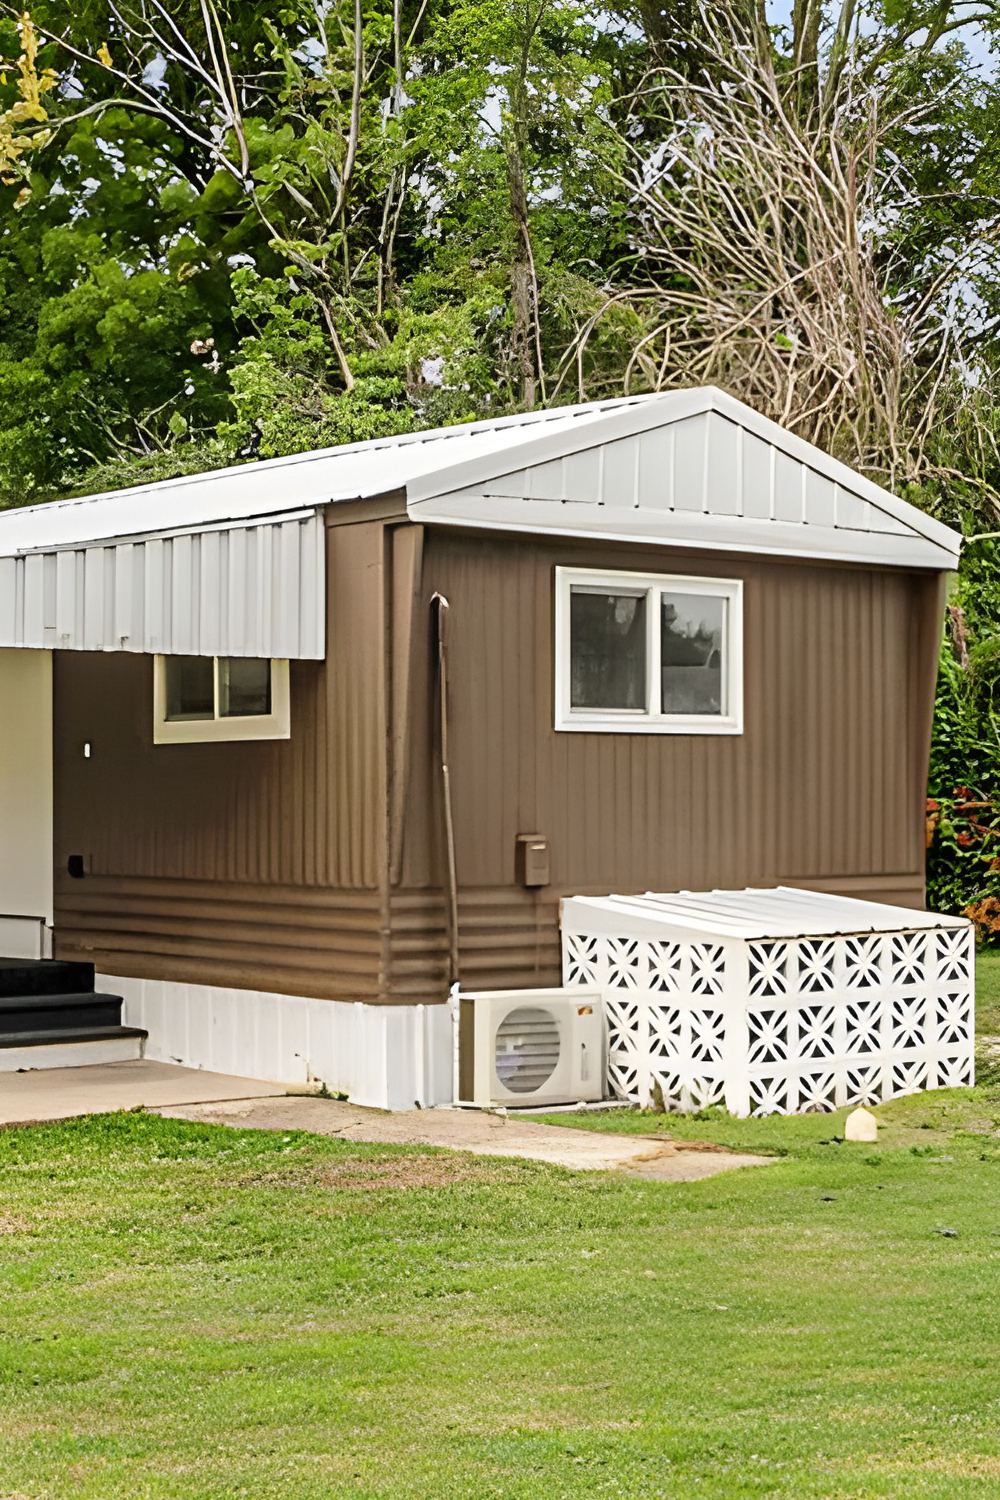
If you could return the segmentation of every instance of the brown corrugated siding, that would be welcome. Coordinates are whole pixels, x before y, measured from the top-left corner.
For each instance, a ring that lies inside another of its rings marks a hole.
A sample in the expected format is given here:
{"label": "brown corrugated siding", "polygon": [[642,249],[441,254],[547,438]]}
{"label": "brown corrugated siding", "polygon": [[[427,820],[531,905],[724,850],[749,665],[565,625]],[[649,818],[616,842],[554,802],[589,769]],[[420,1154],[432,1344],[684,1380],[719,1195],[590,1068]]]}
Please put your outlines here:
{"label": "brown corrugated siding", "polygon": [[[470,988],[548,984],[559,978],[558,903],[563,894],[794,883],[919,906],[923,898],[922,806],[940,611],[940,581],[887,571],[455,533],[400,524],[391,503],[380,512],[334,508],[328,540],[328,660],[292,663],[292,735],[289,741],[153,747],[151,737],[151,660],[135,656],[57,653],[55,662],[56,942],[59,955],[91,958],[107,972],[344,999],[442,1000],[448,983],[443,823],[436,745],[435,657],[429,605],[435,589],[450,598],[451,728],[462,979]],[[554,565],[558,563],[745,578],[745,734],[734,737],[557,734],[552,727]],[[515,875],[517,834],[541,833],[550,841],[552,884],[539,892],[522,889]],[[69,880],[65,860],[83,854],[87,878]]]}
{"label": "brown corrugated siding", "polygon": [[[554,982],[558,977],[558,900],[564,894],[794,883],[914,906],[923,902],[922,806],[940,609],[940,581],[884,570],[678,553],[520,539],[471,537],[432,531],[424,547],[423,600],[439,589],[450,601],[451,760],[460,896],[460,944],[463,983],[488,986]],[[745,732],[739,737],[556,733],[553,729],[553,576],[556,563],[738,577],[745,579]],[[433,756],[433,690],[425,672],[410,715],[417,732],[400,883],[393,909],[440,883],[440,803]],[[409,941],[405,985],[414,998],[441,998],[443,925],[437,942],[427,933],[419,953]],[[515,843],[518,833],[541,833],[550,841],[552,884],[540,893],[516,885]]]}
{"label": "brown corrugated siding", "polygon": [[156,979],[183,978],[191,982],[348,1000],[378,998],[380,955],[378,938],[379,902],[377,893],[309,891],[300,887],[258,886],[182,880],[95,877],[59,881],[59,954],[92,960],[102,972]]}
{"label": "brown corrugated siding", "polygon": [[[517,885],[479,890],[463,889],[459,896],[460,957],[463,988],[547,985],[559,983],[560,953],[553,893],[527,891]],[[397,1001],[430,1002],[444,998],[448,990],[447,911],[441,891],[395,891],[391,899],[392,965],[392,994]]]}

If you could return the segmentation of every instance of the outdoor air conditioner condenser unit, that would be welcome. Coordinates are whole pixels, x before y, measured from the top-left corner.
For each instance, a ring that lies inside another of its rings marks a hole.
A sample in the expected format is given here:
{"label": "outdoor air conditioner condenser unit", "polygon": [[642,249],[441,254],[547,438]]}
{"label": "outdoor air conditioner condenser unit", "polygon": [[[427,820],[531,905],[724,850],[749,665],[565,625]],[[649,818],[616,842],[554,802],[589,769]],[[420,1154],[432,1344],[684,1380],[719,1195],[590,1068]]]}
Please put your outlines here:
{"label": "outdoor air conditioner condenser unit", "polygon": [[480,1105],[531,1106],[598,1101],[605,1096],[606,1049],[603,1007],[600,990],[534,989],[461,994],[459,1018],[460,1102]]}

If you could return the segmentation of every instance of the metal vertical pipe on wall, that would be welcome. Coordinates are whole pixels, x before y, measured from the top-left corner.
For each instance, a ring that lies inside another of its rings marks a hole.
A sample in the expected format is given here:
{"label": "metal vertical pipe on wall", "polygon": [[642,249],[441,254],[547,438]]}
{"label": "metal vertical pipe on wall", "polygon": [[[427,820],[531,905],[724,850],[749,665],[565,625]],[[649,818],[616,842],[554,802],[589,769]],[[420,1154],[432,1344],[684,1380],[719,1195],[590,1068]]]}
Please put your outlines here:
{"label": "metal vertical pipe on wall", "polygon": [[449,601],[441,593],[435,593],[432,601],[436,607],[436,620],[438,657],[440,725],[439,729],[440,761],[445,828],[447,867],[447,888],[449,919],[449,961],[450,979],[453,985],[459,980],[458,890],[449,751],[449,737],[447,624],[450,608]]}

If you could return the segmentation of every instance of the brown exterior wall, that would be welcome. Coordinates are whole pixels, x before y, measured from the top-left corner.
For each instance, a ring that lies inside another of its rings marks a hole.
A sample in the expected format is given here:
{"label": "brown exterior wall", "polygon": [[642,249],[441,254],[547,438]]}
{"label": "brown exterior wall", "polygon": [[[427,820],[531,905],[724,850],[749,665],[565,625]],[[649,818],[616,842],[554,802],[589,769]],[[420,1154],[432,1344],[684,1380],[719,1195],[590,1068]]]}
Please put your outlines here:
{"label": "brown exterior wall", "polygon": [[[377,999],[382,987],[385,888],[386,802],[383,573],[386,525],[375,517],[328,530],[328,649],[326,661],[291,663],[291,739],[280,741],[153,746],[152,739],[152,658],[127,654],[55,653],[55,927],[57,955],[89,958],[106,972],[346,999]],[[82,853],[88,873],[83,880],[67,877],[67,858]],[[85,740],[94,747],[90,760],[82,755]]]}
{"label": "brown exterior wall", "polygon": [[[57,653],[55,664],[56,952],[93,960],[106,972],[345,999],[443,1000],[447,986],[448,925],[430,599],[436,589],[450,599],[451,746],[463,981],[468,987],[552,983],[559,977],[558,900],[571,893],[796,883],[918,906],[923,900],[922,810],[941,602],[939,579],[876,570],[452,533],[402,523],[395,504],[333,509],[328,534],[329,651],[325,663],[292,663],[292,736],[289,741],[152,746],[149,657]],[[552,729],[553,569],[558,562],[745,578],[745,734],[731,737],[558,734]],[[514,844],[519,833],[543,833],[551,843],[552,885],[535,893],[517,884]],[[89,873],[80,881],[66,876],[67,857],[82,853]]]}
{"label": "brown exterior wall", "polygon": [[[450,601],[451,766],[459,887],[462,984],[492,986],[556,982],[559,976],[558,903],[563,894],[796,884],[907,905],[923,905],[923,802],[941,606],[940,580],[896,571],[586,545],[562,545],[530,538],[483,538],[431,532],[425,538],[423,598],[439,589]],[[745,732],[738,737],[560,733],[553,731],[553,576],[556,563],[742,577],[745,581]],[[424,732],[415,737],[399,887],[393,894],[393,983],[414,999],[441,996],[447,911],[440,897],[440,808],[432,759],[433,691],[425,669],[416,690]],[[536,893],[517,885],[514,853],[518,833],[543,834],[550,842],[552,884]]]}

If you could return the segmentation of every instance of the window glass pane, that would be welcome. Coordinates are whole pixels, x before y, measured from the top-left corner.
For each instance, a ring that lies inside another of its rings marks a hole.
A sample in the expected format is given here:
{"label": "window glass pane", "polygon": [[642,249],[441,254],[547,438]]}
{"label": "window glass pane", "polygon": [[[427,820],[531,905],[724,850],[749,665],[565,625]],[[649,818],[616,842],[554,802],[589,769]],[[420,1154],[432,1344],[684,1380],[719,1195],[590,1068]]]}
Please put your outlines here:
{"label": "window glass pane", "polygon": [[727,711],[724,702],[724,663],[727,599],[719,596],[664,592],[661,596],[661,629],[662,713],[667,714],[721,715]]}
{"label": "window glass pane", "polygon": [[571,597],[571,708],[646,710],[646,595],[572,589]]}
{"label": "window glass pane", "polygon": [[214,665],[212,657],[194,657],[166,656],[165,661],[166,695],[166,716],[167,721],[210,720],[214,719]]}
{"label": "window glass pane", "polygon": [[265,659],[219,658],[219,718],[267,715],[271,713],[271,678],[270,661]]}

